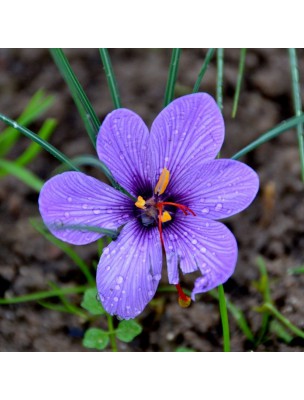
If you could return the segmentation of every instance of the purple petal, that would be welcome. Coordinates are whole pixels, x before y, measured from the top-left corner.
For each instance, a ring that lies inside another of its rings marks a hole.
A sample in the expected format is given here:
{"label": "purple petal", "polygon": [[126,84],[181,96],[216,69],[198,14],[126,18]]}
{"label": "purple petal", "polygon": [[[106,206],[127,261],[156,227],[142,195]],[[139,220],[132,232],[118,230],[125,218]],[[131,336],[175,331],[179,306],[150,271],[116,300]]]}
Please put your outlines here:
{"label": "purple petal", "polygon": [[153,178],[156,182],[160,172],[165,166],[170,172],[171,176],[171,180],[168,190],[174,186],[175,181],[190,170],[196,170],[201,163],[208,160],[214,159],[219,151],[224,139],[224,124],[221,112],[213,98],[206,93],[198,93],[181,97],[175,100],[171,103],[158,115],[153,124],[151,130],[151,144],[152,158],[155,170]]}
{"label": "purple petal", "polygon": [[[83,228],[77,230],[77,226],[93,227],[98,228],[116,229],[131,219],[133,215],[133,203],[128,197],[94,178],[79,172],[65,172],[54,177],[47,181],[41,190],[39,198],[39,206],[41,215],[44,222],[49,228],[53,235],[66,242],[73,244],[80,245],[90,243],[100,238],[103,234]],[[63,227],[71,225],[70,229]]]}
{"label": "purple petal", "polygon": [[136,221],[132,221],[125,226],[121,232],[117,240],[111,243],[103,252],[98,266],[97,277],[97,286],[100,299],[106,311],[112,315],[116,315],[124,319],[135,318],[145,307],[155,294],[161,276],[162,260],[162,252],[161,245],[157,228],[145,228]]}
{"label": "purple petal", "polygon": [[140,195],[145,192],[149,180],[147,176],[148,170],[148,166],[146,166],[146,161],[149,136],[149,132],[147,127],[139,116],[133,112],[127,109],[118,109],[108,114],[100,128],[97,138],[97,152],[100,160],[104,162],[110,170],[118,183],[131,193],[136,196]]}
{"label": "purple petal", "polygon": [[237,257],[237,246],[236,241],[233,235],[226,226],[218,222],[195,216],[186,216],[181,213],[177,213],[173,222],[164,229],[163,234],[168,268],[169,282],[174,284],[178,283],[178,265],[184,274],[189,273],[199,269],[203,275],[200,279],[199,284],[195,286],[192,297],[197,293],[206,292],[223,283],[231,276],[235,268]]}
{"label": "purple petal", "polygon": [[237,213],[248,207],[255,197],[259,188],[259,178],[255,171],[243,163],[237,161],[226,159],[219,159],[204,163],[195,173],[190,173],[185,177],[179,181],[175,188],[177,194],[175,201],[186,205],[192,209],[197,215],[212,219],[220,219],[228,217]]}

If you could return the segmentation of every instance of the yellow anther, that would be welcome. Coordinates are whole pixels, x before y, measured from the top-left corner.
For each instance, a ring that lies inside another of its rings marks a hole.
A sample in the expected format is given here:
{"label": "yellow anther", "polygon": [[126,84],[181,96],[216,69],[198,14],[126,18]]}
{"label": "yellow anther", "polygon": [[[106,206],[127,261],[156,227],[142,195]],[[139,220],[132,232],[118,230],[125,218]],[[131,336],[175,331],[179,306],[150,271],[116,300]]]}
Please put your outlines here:
{"label": "yellow anther", "polygon": [[161,217],[161,221],[162,223],[170,221],[172,218],[170,214],[168,213],[170,212],[164,211]]}
{"label": "yellow anther", "polygon": [[137,201],[136,203],[135,201],[135,205],[139,208],[144,209],[145,207],[146,202],[143,198],[142,196],[138,196]]}
{"label": "yellow anther", "polygon": [[166,169],[168,168],[163,168],[162,172],[156,185],[154,190],[155,194],[160,195],[164,193],[168,185],[170,176],[170,172]]}

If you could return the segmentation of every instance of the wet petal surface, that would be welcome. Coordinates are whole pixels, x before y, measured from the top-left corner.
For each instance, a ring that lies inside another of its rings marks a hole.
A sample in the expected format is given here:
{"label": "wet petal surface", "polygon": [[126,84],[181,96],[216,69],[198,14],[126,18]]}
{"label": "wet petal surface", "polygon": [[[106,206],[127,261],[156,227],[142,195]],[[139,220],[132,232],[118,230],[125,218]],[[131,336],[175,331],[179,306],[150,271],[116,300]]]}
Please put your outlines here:
{"label": "wet petal surface", "polygon": [[177,181],[190,170],[197,170],[204,161],[214,159],[221,147],[224,137],[224,124],[222,115],[214,99],[206,93],[198,93],[181,97],[175,100],[166,107],[156,118],[151,129],[151,151],[152,162],[154,170],[152,175],[153,183],[157,182],[161,170],[165,167],[170,171],[171,179],[168,190],[172,189]]}
{"label": "wet petal surface", "polygon": [[178,283],[178,265],[183,273],[189,273],[198,270],[203,274],[200,280],[200,285],[195,288],[192,298],[197,293],[206,292],[223,283],[233,274],[237,258],[237,246],[236,241],[233,235],[226,226],[216,221],[209,220],[201,217],[185,216],[179,212],[176,215],[173,223],[164,229],[163,234],[167,259],[169,282],[173,284]]}
{"label": "wet petal surface", "polygon": [[124,319],[128,319],[135,318],[145,307],[155,294],[161,276],[162,260],[162,252],[161,245],[157,228],[152,228],[148,229],[143,227],[136,220],[127,224],[123,229],[117,240],[112,242],[103,252],[98,266],[97,277],[97,286],[100,299],[106,311],[112,315],[116,315]]}
{"label": "wet petal surface", "polygon": [[186,205],[192,209],[198,216],[214,219],[220,219],[228,217],[238,213],[248,207],[255,197],[259,188],[259,178],[255,171],[243,163],[237,161],[226,159],[218,159],[203,164],[200,169],[190,173],[183,179],[180,180],[176,186],[176,201]]}
{"label": "wet petal surface", "polygon": [[110,170],[117,182],[133,195],[136,197],[146,191],[147,185],[150,175],[148,172],[149,164],[146,160],[148,153],[148,149],[149,131],[142,119],[135,113],[127,109],[119,109],[108,114],[100,128],[97,138],[97,152],[100,160],[104,162]]}
{"label": "wet petal surface", "polygon": [[[116,229],[130,220],[133,216],[133,203],[128,197],[109,186],[92,177],[86,175],[80,172],[65,172],[54,177],[47,181],[40,192],[39,201],[40,212],[44,222],[48,227],[54,236],[68,243],[79,245],[90,243],[103,236],[102,233],[90,231],[89,227],[95,228]],[[65,227],[70,226],[70,229]]]}

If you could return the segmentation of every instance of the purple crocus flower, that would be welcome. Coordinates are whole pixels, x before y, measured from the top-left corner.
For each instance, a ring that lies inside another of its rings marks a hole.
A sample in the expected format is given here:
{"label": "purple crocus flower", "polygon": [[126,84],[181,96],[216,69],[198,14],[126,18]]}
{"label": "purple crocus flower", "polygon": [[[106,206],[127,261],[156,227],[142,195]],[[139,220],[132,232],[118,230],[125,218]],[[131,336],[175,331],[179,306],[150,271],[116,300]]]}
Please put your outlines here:
{"label": "purple crocus flower", "polygon": [[233,273],[237,258],[237,246],[235,238],[225,225],[217,221],[235,214],[246,208],[255,199],[259,184],[257,173],[243,163],[227,159],[215,159],[222,145],[224,137],[224,123],[220,110],[212,97],[205,93],[197,93],[178,98],[161,111],[153,123],[150,133],[140,117],[129,109],[118,109],[108,115],[101,126],[97,139],[97,152],[100,160],[106,164],[119,184],[132,195],[133,199],[109,186],[80,172],[66,172],[56,176],[47,181],[41,191],[39,199],[40,212],[45,223],[56,237],[69,243],[79,245],[90,243],[104,236],[99,232],[81,229],[69,229],[69,225],[88,226],[115,229],[123,226],[118,238],[105,248],[99,262],[97,274],[97,286],[100,299],[107,312],[124,319],[135,318],[154,296],[161,278],[163,249],[166,256],[169,283],[177,286],[181,305],[187,305],[188,299],[179,287],[180,271],[185,274],[199,270],[202,276],[195,280],[192,298],[198,293],[206,292],[225,282]]}

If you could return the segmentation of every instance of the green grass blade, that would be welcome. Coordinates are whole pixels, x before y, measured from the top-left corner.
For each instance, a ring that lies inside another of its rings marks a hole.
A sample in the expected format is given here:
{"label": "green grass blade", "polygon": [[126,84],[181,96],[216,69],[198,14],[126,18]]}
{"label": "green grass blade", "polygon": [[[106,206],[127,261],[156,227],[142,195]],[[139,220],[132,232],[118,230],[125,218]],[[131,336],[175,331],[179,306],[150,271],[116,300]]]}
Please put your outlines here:
{"label": "green grass blade", "polygon": [[[296,51],[294,48],[290,48],[289,51],[290,67],[291,71],[292,87],[293,99],[295,114],[296,116],[300,116],[302,113],[301,90],[300,86],[299,77],[298,65]],[[299,124],[297,127],[297,132],[299,151],[301,170],[301,174],[302,180],[304,183],[304,138],[303,125]]]}
{"label": "green grass blade", "polygon": [[295,274],[300,274],[304,273],[304,266],[299,266],[301,267],[296,267],[288,269],[288,274],[293,275],[293,274],[297,275]]}
{"label": "green grass blade", "polygon": [[235,118],[237,110],[240,93],[243,78],[244,74],[246,55],[246,48],[242,48],[240,51],[240,57],[238,74],[236,88],[233,102],[232,117],[233,118]]}
{"label": "green grass blade", "polygon": [[[268,275],[265,261],[262,257],[258,257],[257,262],[260,272],[261,275],[259,285],[259,290],[263,296],[263,299],[264,303],[271,303],[271,297],[269,283]],[[257,345],[261,343],[264,339],[266,335],[269,330],[270,322],[270,316],[268,312],[266,311],[267,312],[263,312],[260,332],[258,338],[256,342]]]}
{"label": "green grass blade", "polygon": [[215,50],[214,48],[209,48],[211,49],[208,49],[204,62],[200,71],[198,77],[196,81],[193,89],[193,93],[197,93],[199,90],[201,82],[209,65],[212,58]]}
{"label": "green grass blade", "polygon": [[224,49],[222,48],[218,48],[217,51],[217,80],[216,93],[216,97],[217,103],[221,111],[223,108],[223,80],[224,60]]}
{"label": "green grass blade", "polygon": [[[85,312],[81,309],[71,303],[65,294],[61,294],[58,296],[64,307],[71,313],[75,315],[77,315],[84,318],[87,318],[87,316]],[[55,283],[51,282],[49,282],[49,286],[54,290],[60,290],[60,289]]]}
{"label": "green grass blade", "polygon": [[79,268],[87,280],[90,285],[95,285],[95,279],[90,272],[89,268],[87,265],[71,247],[66,243],[58,239],[48,232],[46,227],[39,221],[32,219],[30,221],[34,228],[41,234],[49,241],[64,252]]}
{"label": "green grass blade", "polygon": [[303,114],[297,117],[293,117],[279,124],[275,127],[268,131],[257,139],[232,156],[231,158],[236,160],[247,154],[254,149],[276,137],[299,124],[303,124],[304,120],[304,116]]}
{"label": "green grass blade", "polygon": [[49,143],[31,131],[27,128],[23,126],[22,126],[15,121],[11,119],[0,113],[0,120],[1,120],[6,124],[12,127],[36,143],[47,151],[51,154],[61,162],[64,163],[69,166],[70,169],[78,171],[80,170],[62,153]]}
{"label": "green grass blade", "polygon": [[95,148],[96,146],[96,136],[99,130],[100,122],[87,96],[79,82],[70,65],[62,49],[50,49],[51,54],[57,66],[69,88],[72,96],[87,130],[89,136]]}
{"label": "green grass blade", "polygon": [[113,102],[116,109],[121,108],[121,102],[119,93],[117,83],[114,72],[109,54],[107,49],[105,48],[100,48],[99,50],[103,65],[105,72],[108,85]]}
{"label": "green grass blade", "polygon": [[47,298],[56,297],[63,295],[76,294],[80,293],[84,293],[88,286],[77,286],[75,287],[68,287],[68,288],[52,290],[44,291],[33,293],[27,295],[12,297],[13,298],[0,299],[0,304],[5,305],[22,303],[31,301],[35,301],[42,300]]}
{"label": "green grass blade", "polygon": [[6,172],[6,173],[14,176],[25,184],[33,189],[38,192],[40,191],[44,183],[43,181],[30,171],[21,166],[16,165],[14,162],[9,161],[0,159],[0,168]]}
{"label": "green grass blade", "polygon": [[38,301],[38,304],[45,308],[53,311],[62,312],[71,313],[66,307],[60,304],[55,304],[48,302],[42,301]]}
{"label": "green grass blade", "polygon": [[225,294],[224,290],[223,285],[219,285],[218,287],[219,301],[220,314],[222,323],[223,334],[224,346],[224,352],[230,352],[230,338],[229,325],[227,309],[226,302]]}
{"label": "green grass blade", "polygon": [[261,310],[265,312],[265,311],[268,312],[292,332],[297,336],[298,336],[304,339],[304,332],[298,328],[294,325],[285,317],[270,303],[265,303],[261,308]]}
{"label": "green grass blade", "polygon": [[[26,126],[35,120],[49,108],[54,102],[54,96],[46,96],[44,90],[38,90],[30,100],[28,104],[20,116],[16,121],[21,125]],[[0,135],[0,157],[4,157],[11,149],[15,143],[19,136],[19,132],[9,127],[3,131]]]}
{"label": "green grass blade", "polygon": [[[248,340],[254,342],[254,336],[248,324],[242,311],[231,302],[227,299],[226,300],[227,308],[230,313],[235,320],[237,324]],[[211,290],[211,291],[207,293],[209,294],[214,298],[219,301],[219,296],[218,291],[214,290]]]}
{"label": "green grass blade", "polygon": [[[23,153],[22,155],[15,160],[15,163],[20,166],[25,166],[35,159],[35,157],[39,154],[41,150],[41,146],[34,142],[33,141]],[[57,121],[54,119],[47,119],[43,124],[41,128],[38,133],[38,136],[45,141],[48,141],[57,125]]]}
{"label": "green grass blade", "polygon": [[165,107],[173,100],[174,96],[175,83],[176,83],[178,69],[180,56],[181,52],[181,49],[180,49],[174,48],[176,49],[172,49],[172,53],[167,82],[164,101],[164,107]]}

